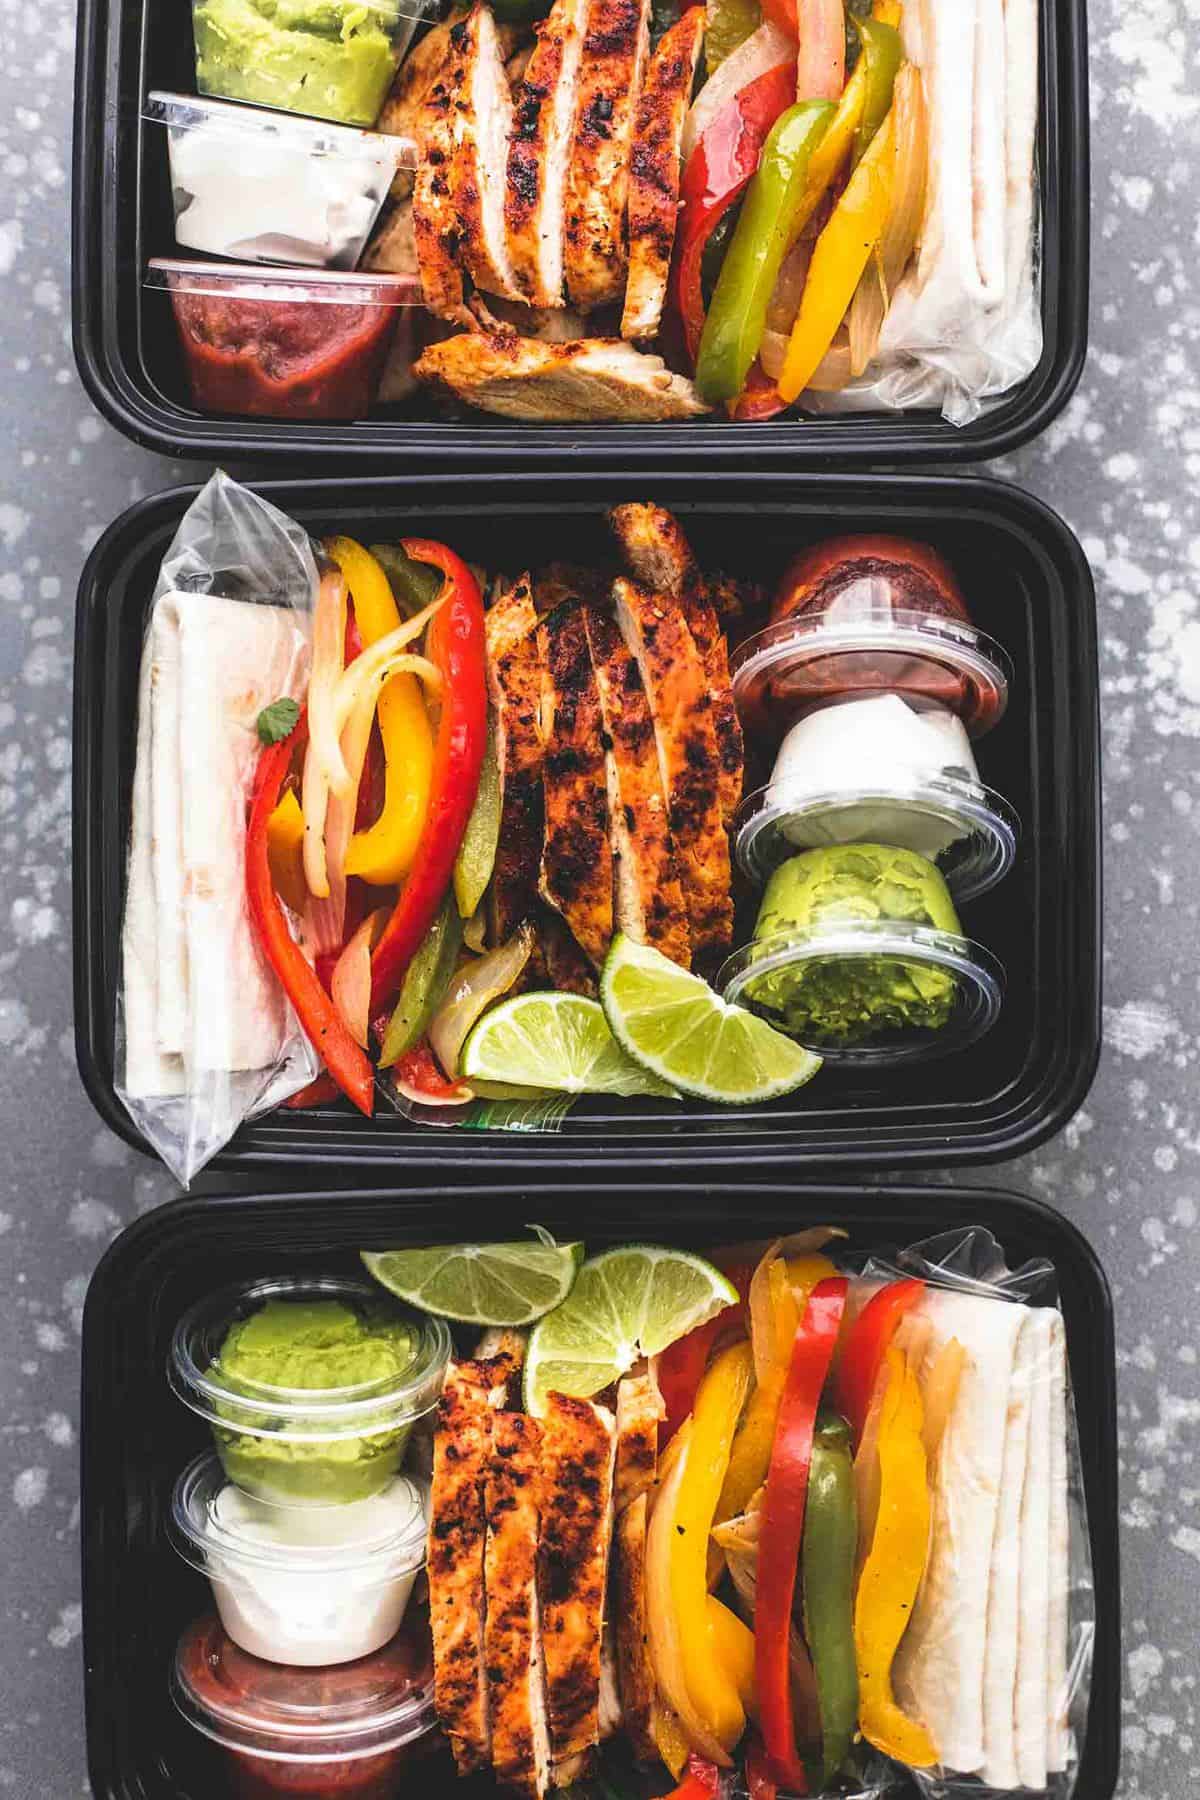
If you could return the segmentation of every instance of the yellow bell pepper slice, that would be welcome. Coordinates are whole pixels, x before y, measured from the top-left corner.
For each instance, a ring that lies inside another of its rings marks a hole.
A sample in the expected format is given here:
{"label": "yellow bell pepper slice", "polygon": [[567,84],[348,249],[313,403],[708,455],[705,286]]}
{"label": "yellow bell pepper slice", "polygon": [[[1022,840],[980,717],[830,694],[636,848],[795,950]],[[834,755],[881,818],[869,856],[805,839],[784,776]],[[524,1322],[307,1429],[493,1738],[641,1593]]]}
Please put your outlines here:
{"label": "yellow bell pepper slice", "polygon": [[714,1596],[708,1595],[707,1613],[711,1644],[715,1660],[735,1687],[745,1712],[753,1718],[757,1717],[754,1634],[732,1610]]}
{"label": "yellow bell pepper slice", "polygon": [[892,197],[895,159],[895,124],[891,111],[861,159],[814,248],[797,318],[793,328],[777,389],[789,404],[805,390],[830,346],[886,224]]}
{"label": "yellow bell pepper slice", "polygon": [[697,1392],[685,1470],[678,1489],[670,1538],[670,1598],[688,1698],[709,1734],[728,1751],[736,1744],[745,1729],[745,1709],[735,1680],[713,1649],[707,1575],[709,1536],[728,1464],[734,1435],[752,1380],[753,1367],[751,1346],[745,1341],[726,1348],[711,1364]]}
{"label": "yellow bell pepper slice", "polygon": [[938,1761],[937,1750],[924,1727],[906,1715],[895,1700],[890,1678],[894,1657],[911,1615],[925,1565],[930,1527],[930,1505],[920,1389],[901,1351],[893,1346],[887,1350],[888,1382],[881,1409],[877,1447],[880,1485],[878,1514],[871,1546],[860,1577],[855,1603],[854,1630],[860,1694],[859,1723],[863,1736],[879,1750],[912,1768],[931,1767]]}
{"label": "yellow bell pepper slice", "polygon": [[[397,885],[409,871],[423,828],[428,807],[435,741],[417,676],[399,671],[385,682],[378,697],[377,714],[385,762],[385,790],[380,815],[368,829],[355,833],[348,848],[344,871],[376,886]],[[403,622],[384,569],[370,552],[347,537],[329,539],[324,548],[343,574],[352,599],[355,618],[364,648],[393,631]]]}
{"label": "yellow bell pepper slice", "polygon": [[308,905],[309,893],[303,865],[304,825],[303,812],[294,790],[288,789],[270,815],[267,827],[268,862],[274,887],[278,895],[293,912],[301,915]]}

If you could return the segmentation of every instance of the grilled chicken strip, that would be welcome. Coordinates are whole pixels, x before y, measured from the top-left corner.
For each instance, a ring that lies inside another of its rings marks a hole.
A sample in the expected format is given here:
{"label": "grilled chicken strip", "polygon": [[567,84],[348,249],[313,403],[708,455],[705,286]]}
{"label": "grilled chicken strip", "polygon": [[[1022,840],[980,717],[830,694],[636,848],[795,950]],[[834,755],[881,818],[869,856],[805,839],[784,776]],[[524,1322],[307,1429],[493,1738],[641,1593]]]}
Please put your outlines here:
{"label": "grilled chicken strip", "polygon": [[706,16],[704,6],[693,6],[665,33],[650,59],[636,114],[631,150],[628,202],[628,274],[620,335],[627,339],[654,338],[660,327],[676,230],[681,174],[681,139],[705,32]]}
{"label": "grilled chicken strip", "polygon": [[598,604],[607,604],[610,579],[598,569],[556,560],[534,571],[533,578],[533,599],[539,615],[544,615],[571,599],[579,599]]}
{"label": "grilled chicken strip", "polygon": [[550,1394],[543,1422],[541,1535],[538,1556],[538,1591],[541,1613],[552,1754],[556,1763],[578,1756],[598,1742],[602,1636],[611,1531],[615,1423],[612,1413],[590,1401]]}
{"label": "grilled chicken strip", "polygon": [[690,932],[654,743],[654,725],[637,666],[609,613],[588,605],[584,616],[602,719],[614,879],[614,923],[636,942],[650,944],[682,967],[690,967]]}
{"label": "grilled chicken strip", "polygon": [[501,1411],[492,1420],[492,1458],[487,1477],[485,1499],[487,1520],[485,1657],[492,1735],[492,1761],[497,1780],[528,1800],[542,1800],[550,1785],[551,1764],[536,1578],[539,1511],[541,1428],[537,1420],[518,1412]]}
{"label": "grilled chicken strip", "polygon": [[656,591],[667,593],[681,602],[690,630],[703,659],[713,704],[713,719],[719,757],[721,810],[728,823],[742,798],[744,767],[744,743],[731,685],[727,642],[704,578],[678,521],[666,509],[652,504],[632,503],[614,508],[608,518],[628,565],[638,580]]}
{"label": "grilled chicken strip", "polygon": [[465,307],[463,281],[459,258],[459,226],[453,189],[456,130],[456,97],[461,90],[466,72],[464,21],[460,20],[448,29],[446,54],[422,102],[418,140],[424,149],[414,186],[412,223],[423,294],[427,308],[437,317],[471,326],[472,320]]}
{"label": "grilled chicken strip", "polygon": [[483,0],[477,0],[466,20],[452,30],[451,40],[462,59],[460,81],[455,100],[455,144],[451,184],[458,225],[458,255],[478,289],[513,299],[521,298],[513,276],[504,217],[505,179],[512,125],[512,99],[492,10]]}
{"label": "grilled chicken strip", "polygon": [[693,957],[712,957],[729,948],[733,919],[729,846],[720,801],[721,775],[708,674],[680,602],[620,576],[612,587],[618,625],[639,666],[654,723],[657,751],[690,921]]}
{"label": "grilled chicken strip", "polygon": [[602,964],[613,935],[613,877],[601,709],[588,647],[583,605],[576,603],[562,607],[537,628],[543,671],[542,728],[544,745],[545,832],[539,885],[542,897],[562,915],[575,940],[598,968]]}
{"label": "grilled chicken strip", "polygon": [[656,1685],[650,1659],[646,1610],[646,1547],[648,1494],[643,1490],[618,1516],[614,1525],[613,1572],[610,1593],[616,1629],[618,1679],[624,1729],[638,1761],[654,1762],[658,1754],[652,1724]]}
{"label": "grilled chicken strip", "polygon": [[526,1337],[522,1332],[510,1329],[492,1328],[483,1334],[476,1351],[475,1364],[482,1372],[487,1385],[488,1405],[497,1410],[517,1406],[520,1399],[520,1379],[526,1354]]}
{"label": "grilled chicken strip", "polygon": [[557,991],[575,993],[591,998],[599,997],[595,970],[558,913],[544,906],[537,927],[540,951],[549,985]]}
{"label": "grilled chicken strip", "polygon": [[542,665],[529,578],[526,574],[498,597],[485,616],[489,693],[494,715],[501,796],[501,819],[488,905],[492,943],[501,945],[536,910],[537,879],[544,829],[543,762],[544,751],[540,725]]}
{"label": "grilled chicken strip", "polygon": [[484,1488],[492,1441],[492,1413],[488,1398],[489,1378],[484,1365],[470,1362],[449,1366],[435,1427],[427,1565],[434,1660],[434,1693],[437,1716],[449,1741],[460,1775],[487,1766],[491,1745],[484,1646],[484,1555],[486,1538]]}
{"label": "grilled chicken strip", "polygon": [[[413,367],[418,378],[444,388],[464,403],[505,417],[538,422],[636,421],[659,422],[703,416],[709,411],[689,379],[672,374],[660,357],[643,354],[618,339],[583,339],[567,344],[540,343],[498,330],[486,335],[460,335],[427,349]],[[423,254],[422,271],[427,299],[431,288]]]}
{"label": "grilled chicken strip", "polygon": [[513,133],[508,156],[505,210],[512,266],[517,287],[535,307],[563,306],[564,212],[568,162],[572,146],[588,0],[557,0],[538,32],[537,43],[515,96]]}
{"label": "grilled chicken strip", "polygon": [[658,1429],[667,1412],[654,1376],[648,1372],[627,1376],[618,1383],[616,1415],[617,1442],[614,1481],[614,1508],[618,1518],[635,1499],[653,1486],[657,1472]]}
{"label": "grilled chicken strip", "polygon": [[566,186],[565,217],[565,281],[571,302],[585,312],[621,299],[628,265],[625,233],[631,135],[649,47],[649,0],[588,0],[587,28]]}

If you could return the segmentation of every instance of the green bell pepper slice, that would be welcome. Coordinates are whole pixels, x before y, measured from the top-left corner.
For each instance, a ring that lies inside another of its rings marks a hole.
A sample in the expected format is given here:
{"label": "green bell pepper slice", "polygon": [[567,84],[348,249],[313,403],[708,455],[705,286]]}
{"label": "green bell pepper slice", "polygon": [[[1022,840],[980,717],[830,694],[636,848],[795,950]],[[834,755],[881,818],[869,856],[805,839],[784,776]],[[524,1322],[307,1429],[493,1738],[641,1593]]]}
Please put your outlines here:
{"label": "green bell pepper slice", "polygon": [[857,1725],[858,1683],[853,1617],[857,1545],[857,1512],[850,1429],[842,1417],[823,1411],[819,1417],[812,1448],[801,1557],[804,1601],[804,1626],[816,1680],[822,1731],[822,1779],[812,1787],[815,1792],[828,1785],[849,1754]]}
{"label": "green bell pepper slice", "polygon": [[502,797],[497,755],[495,721],[489,709],[489,729],[476,797],[455,862],[453,882],[459,915],[468,920],[475,912],[491,878],[496,856],[501,820]]}
{"label": "green bell pepper slice", "polygon": [[785,111],[775,123],[764,144],[757,171],[747,191],[732,242],[723,262],[702,332],[696,370],[696,384],[703,398],[710,403],[732,401],[741,393],[763,338],[769,302],[785,257],[794,240],[793,224],[804,200],[809,162],[835,111],[832,102],[806,100]]}
{"label": "green bell pepper slice", "polygon": [[903,58],[903,47],[899,32],[893,26],[871,18],[852,21],[859,38],[866,72],[866,93],[852,153],[851,166],[856,166],[883,122],[891,106],[895,79]]}
{"label": "green bell pepper slice", "polygon": [[396,1006],[385,1031],[379,1066],[390,1067],[423,1038],[455,971],[462,942],[462,924],[454,896],[448,894],[423,941],[411,961],[405,974]]}

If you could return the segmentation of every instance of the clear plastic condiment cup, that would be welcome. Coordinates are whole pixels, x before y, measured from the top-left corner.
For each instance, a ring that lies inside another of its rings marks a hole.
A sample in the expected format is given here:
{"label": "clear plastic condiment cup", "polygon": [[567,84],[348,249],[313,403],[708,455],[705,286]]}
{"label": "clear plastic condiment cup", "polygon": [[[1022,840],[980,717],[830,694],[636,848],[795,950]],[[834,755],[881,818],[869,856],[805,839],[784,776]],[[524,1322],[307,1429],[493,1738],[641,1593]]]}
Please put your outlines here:
{"label": "clear plastic condiment cup", "polygon": [[[999,1016],[1004,990],[1004,968],[986,948],[960,934],[902,920],[845,918],[774,934],[753,941],[728,958],[718,973],[716,985],[726,1000],[743,1005],[831,1063],[877,1065],[929,1059],[963,1049],[988,1031]],[[873,1028],[864,1018],[858,1031],[836,1034],[822,1026],[818,1005],[806,1011],[806,989],[832,977],[839,987],[853,988],[861,980],[875,993],[891,984],[909,991],[934,979],[946,1003],[945,1016],[935,1029],[901,1023]]]}
{"label": "clear plastic condiment cup", "polygon": [[427,0],[306,0],[303,5],[281,6],[273,0],[191,0],[197,88],[203,94],[357,126],[374,126],[418,22],[432,10]]}
{"label": "clear plastic condiment cup", "polygon": [[355,268],[398,169],[416,170],[418,154],[413,140],[200,97],[154,91],[148,96],[143,117],[165,127],[175,216],[175,235],[179,246],[217,257],[336,270]]}
{"label": "clear plastic condiment cup", "polygon": [[[351,1278],[275,1277],[237,1284],[197,1303],[178,1321],[168,1359],[168,1381],[179,1399],[210,1424],[226,1476],[250,1495],[282,1505],[336,1506],[377,1494],[398,1474],[414,1423],[432,1411],[440,1395],[452,1346],[446,1322],[408,1309],[377,1288]],[[230,1328],[274,1301],[334,1301],[405,1329],[412,1353],[402,1370],[379,1378],[340,1386],[289,1387],[228,1374],[218,1360]]]}
{"label": "clear plastic condiment cup", "polygon": [[331,1666],[365,1657],[391,1640],[401,1626],[418,1573],[424,1565],[428,1510],[428,1487],[401,1473],[376,1496],[332,1508],[284,1507],[258,1501],[230,1483],[217,1456],[209,1451],[188,1465],[175,1485],[167,1532],[181,1558],[209,1578],[224,1630],[240,1648],[261,1659],[296,1666]]}
{"label": "clear plastic condiment cup", "polygon": [[229,1638],[215,1617],[194,1622],[179,1641],[171,1672],[171,1698],[186,1721],[225,1750],[234,1793],[241,1800],[390,1800],[402,1789],[414,1759],[436,1743],[432,1667],[427,1622],[421,1629],[407,1625],[386,1647],[356,1662],[324,1669],[285,1667],[250,1656]]}

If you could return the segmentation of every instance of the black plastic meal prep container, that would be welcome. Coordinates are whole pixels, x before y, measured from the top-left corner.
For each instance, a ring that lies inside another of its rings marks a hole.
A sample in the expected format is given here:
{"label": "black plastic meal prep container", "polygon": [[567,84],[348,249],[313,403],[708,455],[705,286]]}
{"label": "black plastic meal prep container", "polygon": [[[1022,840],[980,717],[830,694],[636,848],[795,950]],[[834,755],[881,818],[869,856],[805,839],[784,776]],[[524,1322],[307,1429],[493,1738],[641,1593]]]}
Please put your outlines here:
{"label": "black plastic meal prep container", "polygon": [[[279,1111],[244,1127],[214,1167],[234,1170],[267,1163],[385,1170],[388,1181],[420,1182],[423,1170],[494,1180],[498,1165],[552,1169],[629,1158],[648,1171],[690,1164],[846,1168],[977,1162],[1018,1154],[1055,1132],[1081,1103],[1094,1071],[1100,1041],[1098,695],[1093,587],[1080,547],[1065,525],[1038,501],[1010,486],[972,477],[690,476],[510,477],[269,483],[261,491],[316,534],[342,532],[376,542],[417,529],[492,567],[518,569],[559,556],[582,562],[607,552],[605,510],[621,500],[654,498],[677,511],[704,565],[774,579],[795,549],[833,532],[861,529],[907,532],[934,542],[956,565],[976,624],[1002,642],[1015,671],[1008,713],[979,747],[981,776],[1012,803],[1024,827],[1015,867],[997,887],[964,910],[963,927],[1006,965],[1009,986],[998,1024],[974,1046],[952,1056],[879,1072],[829,1066],[797,1094],[755,1109],[591,1098],[578,1104],[558,1135],[416,1127],[383,1106],[367,1121],[344,1104],[305,1112]],[[123,883],[135,749],[136,695],[143,626],[161,558],[195,489],[179,489],[137,504],[97,544],[82,576],[77,612],[74,783],[74,941],[77,1056],[85,1086],[106,1123],[132,1143],[141,1143],[114,1092],[113,1045]]]}
{"label": "black plastic meal prep container", "polygon": [[[1079,1800],[1110,1800],[1117,1776],[1120,1668],[1113,1317],[1108,1285],[1096,1257],[1076,1229],[1042,1204],[992,1189],[746,1186],[733,1198],[722,1185],[661,1185],[650,1192],[583,1184],[546,1194],[509,1186],[448,1201],[442,1190],[415,1190],[398,1206],[394,1193],[364,1191],[178,1201],[147,1215],[119,1236],[92,1279],[84,1318],[82,1438],[83,1621],[89,1770],[96,1800],[226,1800],[228,1789],[219,1754],[176,1716],[167,1691],[168,1661],[183,1626],[208,1607],[205,1582],[168,1548],[163,1526],[175,1476],[205,1442],[206,1428],[169,1393],[164,1371],[170,1332],[183,1309],[225,1281],[281,1272],[353,1270],[356,1249],[510,1231],[531,1216],[594,1247],[627,1238],[634,1218],[638,1237],[702,1247],[826,1222],[844,1225],[857,1247],[908,1243],[952,1227],[981,1224],[995,1232],[1011,1266],[1034,1256],[1050,1258],[1056,1271],[1074,1388],[1095,1582],[1095,1654],[1091,1701],[1076,1794]],[[421,1764],[406,1792],[455,1800],[483,1800],[497,1792],[487,1780],[459,1785],[444,1763]]]}
{"label": "black plastic meal prep container", "polygon": [[437,420],[428,402],[411,411],[349,424],[320,424],[204,416],[189,401],[168,296],[141,286],[148,258],[175,254],[172,205],[163,128],[142,121],[142,104],[150,89],[195,90],[189,0],[79,0],[73,178],[73,321],[76,362],[92,400],[118,429],[147,446],[172,454],[209,459],[374,459],[394,467],[552,465],[569,456],[620,467],[701,464],[753,455],[761,466],[810,467],[981,459],[1013,448],[1042,430],[1067,402],[1081,371],[1086,350],[1089,222],[1086,0],[1044,0],[1041,7],[1039,164],[1044,351],[1032,375],[983,417],[959,429],[933,413],[865,415],[736,426],[725,420],[653,425],[534,425],[474,414],[453,422]]}

